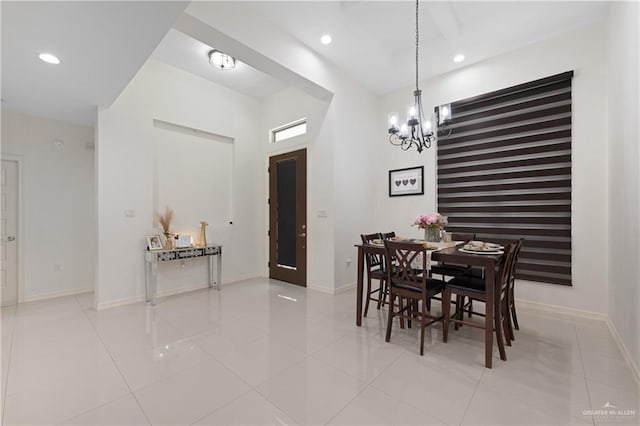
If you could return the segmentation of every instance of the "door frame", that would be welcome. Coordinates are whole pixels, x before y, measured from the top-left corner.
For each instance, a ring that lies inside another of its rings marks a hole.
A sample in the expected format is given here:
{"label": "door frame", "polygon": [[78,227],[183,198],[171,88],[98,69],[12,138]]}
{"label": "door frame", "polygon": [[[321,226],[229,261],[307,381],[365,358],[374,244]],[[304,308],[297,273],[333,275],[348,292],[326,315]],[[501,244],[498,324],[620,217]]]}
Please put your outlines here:
{"label": "door frame", "polygon": [[309,220],[310,216],[309,211],[309,186],[310,182],[309,175],[310,151],[309,144],[303,144],[266,151],[264,159],[264,204],[264,224],[263,228],[264,242],[264,270],[264,276],[268,278],[270,274],[269,268],[270,254],[270,241],[269,234],[270,224],[269,220],[270,210],[268,202],[270,194],[269,181],[269,172],[268,172],[270,157],[276,156],[302,150],[306,150],[307,173],[306,183],[307,201],[306,223],[307,227],[306,274],[306,278],[307,284],[305,288],[309,288],[309,248],[310,244],[309,233]]}
{"label": "door frame", "polygon": [[17,269],[17,303],[22,303],[24,300],[24,279],[23,268],[26,242],[25,239],[25,226],[23,218],[25,213],[24,204],[24,159],[22,155],[3,154],[1,158],[3,160],[16,162],[18,170],[17,189],[18,204],[17,207],[17,222],[18,236],[17,240],[18,244],[17,257],[18,255]]}

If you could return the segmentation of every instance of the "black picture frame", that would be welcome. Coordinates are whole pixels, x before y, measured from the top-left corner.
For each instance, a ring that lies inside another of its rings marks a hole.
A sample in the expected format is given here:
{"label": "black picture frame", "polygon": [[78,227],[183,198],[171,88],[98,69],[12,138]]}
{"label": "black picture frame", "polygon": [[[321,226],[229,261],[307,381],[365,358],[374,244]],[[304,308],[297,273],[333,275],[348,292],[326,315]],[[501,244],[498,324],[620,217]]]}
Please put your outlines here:
{"label": "black picture frame", "polygon": [[417,166],[408,168],[389,170],[389,197],[416,195],[424,195],[424,166]]}

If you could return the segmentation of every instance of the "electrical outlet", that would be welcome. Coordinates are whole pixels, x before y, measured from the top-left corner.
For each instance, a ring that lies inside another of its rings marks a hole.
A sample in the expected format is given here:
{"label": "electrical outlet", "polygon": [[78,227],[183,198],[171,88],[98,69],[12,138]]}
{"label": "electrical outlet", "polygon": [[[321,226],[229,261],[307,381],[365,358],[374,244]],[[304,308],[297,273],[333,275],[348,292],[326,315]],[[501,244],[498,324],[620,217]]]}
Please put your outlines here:
{"label": "electrical outlet", "polygon": [[135,216],[135,210],[133,209],[125,209],[124,212],[124,217],[127,218],[134,218]]}

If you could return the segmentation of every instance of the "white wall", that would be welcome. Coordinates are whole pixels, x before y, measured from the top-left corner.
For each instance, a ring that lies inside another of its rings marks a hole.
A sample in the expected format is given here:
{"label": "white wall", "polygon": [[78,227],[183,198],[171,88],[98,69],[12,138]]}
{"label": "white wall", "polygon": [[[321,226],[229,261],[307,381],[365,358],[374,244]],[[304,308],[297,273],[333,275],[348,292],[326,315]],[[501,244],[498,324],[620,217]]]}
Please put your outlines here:
{"label": "white wall", "polygon": [[[426,109],[431,111],[433,106],[451,102],[574,69],[573,87],[572,182],[572,265],[573,287],[519,281],[517,288],[517,297],[536,302],[601,313],[607,313],[608,284],[607,195],[606,103],[605,44],[606,36],[604,24],[597,24],[538,43],[519,50],[496,57],[422,83],[423,102]],[[418,213],[433,211],[436,205],[435,194],[435,148],[418,155],[414,150],[406,152],[390,145],[384,138],[387,113],[391,111],[402,111],[411,101],[412,87],[382,97],[378,116],[379,172],[377,178],[382,186],[383,174],[387,169],[425,164],[425,196],[390,198],[381,192],[375,210],[377,227],[393,226],[398,234],[419,235],[410,225]]]}
{"label": "white wall", "polygon": [[[263,175],[264,201],[268,197],[268,178],[266,171],[269,156],[304,148],[307,150],[307,287],[330,291],[331,284],[327,277],[333,270],[332,256],[318,256],[317,253],[333,253],[332,233],[334,228],[333,215],[325,217],[318,217],[317,211],[333,211],[333,194],[330,190],[333,180],[333,173],[324,165],[331,164],[333,143],[324,130],[329,120],[327,114],[330,102],[315,98],[296,88],[289,87],[263,100],[261,104],[261,128],[259,134],[260,151],[263,157]],[[270,130],[303,117],[307,118],[307,133],[275,144],[269,143]],[[261,207],[264,219],[264,230],[261,235],[266,236],[269,225],[267,204],[263,202]],[[263,242],[264,252],[264,275],[268,275],[267,265],[268,255],[268,237]]]}
{"label": "white wall", "polygon": [[[153,192],[154,188],[154,119],[160,120],[225,136],[234,139],[233,200],[233,224],[210,229],[208,241],[223,243],[223,283],[261,275],[263,271],[261,254],[262,248],[256,244],[256,236],[262,232],[262,216],[256,206],[264,200],[261,186],[262,162],[255,150],[260,107],[257,100],[162,63],[150,59],[143,67],[114,104],[110,108],[99,111],[97,128],[98,240],[97,304],[99,308],[143,299],[144,290],[143,252],[145,248],[145,235],[160,233],[160,228],[154,228]],[[161,265],[159,281],[159,294],[181,290],[184,282],[191,283],[188,288],[205,286],[204,261],[196,260],[180,271],[178,262]],[[199,192],[185,182],[184,191],[193,191],[194,198],[199,196]],[[125,218],[124,210],[135,210],[135,217]],[[180,210],[174,206],[177,215]],[[200,268],[202,273],[195,276]]]}
{"label": "white wall", "polygon": [[[379,230],[372,226],[374,217],[368,197],[375,190],[371,179],[379,149],[376,141],[376,98],[365,90],[358,82],[347,76],[326,60],[240,3],[210,2],[192,2],[185,12],[225,34],[225,51],[256,67],[264,66],[277,71],[278,77],[314,96],[324,97],[323,93],[334,93],[317,138],[324,141],[316,144],[309,160],[309,221],[308,256],[310,261],[309,280],[311,286],[331,292],[355,283],[356,272],[354,244],[360,241],[359,234]],[[318,209],[327,212],[327,219],[316,218]],[[347,257],[353,260],[349,265],[346,261]],[[315,90],[319,87],[326,90]]]}
{"label": "white wall", "polygon": [[[21,157],[23,167],[21,189],[24,198],[19,216],[25,234],[19,237],[23,257],[22,286],[20,290],[20,300],[25,301],[93,290],[94,270],[93,234],[94,224],[94,153],[93,149],[94,133],[92,128],[20,114],[3,110],[2,119],[2,156],[12,155]],[[61,142],[60,149],[54,144],[54,140]]]}
{"label": "white wall", "polygon": [[609,193],[609,238],[610,260],[609,315],[635,362],[636,369],[640,370],[640,315],[638,311],[640,304],[640,214],[640,142],[639,123],[640,111],[639,104],[639,37],[639,4],[635,2],[614,2],[610,7],[607,38],[608,103]]}

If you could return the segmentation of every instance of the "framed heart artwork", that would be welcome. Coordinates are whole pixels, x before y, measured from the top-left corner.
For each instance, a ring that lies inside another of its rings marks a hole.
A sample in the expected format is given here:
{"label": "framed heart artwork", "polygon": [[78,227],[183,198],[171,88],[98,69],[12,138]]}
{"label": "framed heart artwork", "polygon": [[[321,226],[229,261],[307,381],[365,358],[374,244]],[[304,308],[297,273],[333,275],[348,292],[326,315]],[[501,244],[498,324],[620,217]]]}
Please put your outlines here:
{"label": "framed heart artwork", "polygon": [[391,170],[389,172],[389,196],[423,195],[424,193],[424,166],[417,167]]}

